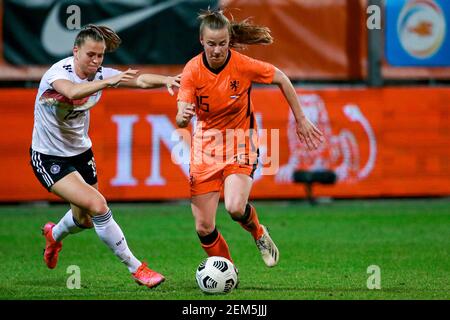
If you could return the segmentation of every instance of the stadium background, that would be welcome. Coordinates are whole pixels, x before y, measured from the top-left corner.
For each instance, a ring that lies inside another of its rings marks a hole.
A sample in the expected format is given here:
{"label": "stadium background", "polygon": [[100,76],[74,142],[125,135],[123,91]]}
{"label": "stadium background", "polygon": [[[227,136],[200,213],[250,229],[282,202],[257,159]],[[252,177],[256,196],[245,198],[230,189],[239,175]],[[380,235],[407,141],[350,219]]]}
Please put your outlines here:
{"label": "stadium background", "polygon": [[[1,167],[0,190],[2,236],[6,237],[6,221],[14,221],[14,213],[31,221],[33,217],[19,211],[36,211],[36,216],[44,220],[42,208],[32,209],[34,203],[60,203],[58,199],[39,185],[29,165],[28,151],[31,142],[34,100],[39,79],[51,64],[68,55],[77,30],[69,30],[70,24],[76,24],[73,4],[79,8],[81,25],[106,21],[116,27],[118,19],[129,19],[117,30],[124,43],[116,53],[106,55],[104,64],[125,70],[129,65],[142,71],[174,75],[181,72],[184,64],[200,51],[196,14],[200,9],[221,6],[237,20],[251,16],[254,23],[269,26],[276,42],[272,45],[248,47],[243,53],[272,63],[284,71],[294,83],[305,110],[325,134],[327,141],[317,152],[305,153],[292,134],[292,120],[288,106],[277,88],[256,86],[251,91],[260,129],[279,129],[279,172],[267,177],[257,172],[251,198],[261,200],[278,200],[269,205],[267,211],[288,207],[266,217],[276,225],[276,214],[282,215],[284,210],[299,216],[291,221],[303,221],[301,214],[336,212],[337,218],[363,210],[365,219],[372,219],[367,213],[386,213],[384,221],[388,226],[399,212],[411,210],[421,217],[414,226],[422,231],[420,221],[427,221],[427,208],[437,225],[443,227],[435,258],[443,269],[448,267],[448,225],[450,185],[450,29],[450,7],[447,0],[397,0],[377,1],[355,0],[239,1],[184,1],[178,0],[156,1],[50,1],[5,0],[0,3],[0,105],[3,124],[0,128]],[[171,136],[175,127],[176,97],[171,97],[163,90],[117,90],[104,90],[102,100],[92,111],[90,134],[97,163],[101,191],[110,202],[126,202],[125,215],[145,211],[139,203],[189,199],[188,164],[173,164],[171,151],[177,140]],[[298,170],[314,171],[331,170],[336,174],[336,183],[329,185],[314,185],[314,194],[319,197],[351,200],[347,205],[328,203],[320,210],[295,201],[306,198],[304,185],[293,181],[293,173]],[[370,210],[368,199],[402,198],[406,201]],[[368,10],[370,5],[380,6],[381,29],[367,27],[378,12]],[[149,204],[147,219],[151,219],[151,214],[166,211],[167,204]],[[271,156],[275,145],[268,143],[261,146],[263,155]],[[191,224],[187,202],[181,206],[186,223]],[[57,208],[62,216],[63,207],[50,206],[48,210],[58,219]],[[449,286],[439,272],[440,290]],[[389,215],[389,208],[398,206],[398,211]],[[192,237],[193,251],[200,251]],[[447,249],[443,249],[441,241],[447,241]],[[423,208],[423,213],[413,209]]]}

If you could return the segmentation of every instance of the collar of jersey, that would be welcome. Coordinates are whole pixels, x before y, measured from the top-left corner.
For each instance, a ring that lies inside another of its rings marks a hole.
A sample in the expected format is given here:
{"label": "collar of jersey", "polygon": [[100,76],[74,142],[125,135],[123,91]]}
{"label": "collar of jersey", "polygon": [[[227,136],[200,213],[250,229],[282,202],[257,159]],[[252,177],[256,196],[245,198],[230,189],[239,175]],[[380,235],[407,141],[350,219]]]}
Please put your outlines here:
{"label": "collar of jersey", "polygon": [[204,52],[202,54],[202,60],[204,65],[208,70],[217,75],[218,74],[226,67],[231,57],[231,49],[230,51],[229,49],[227,58],[225,62],[220,68],[214,69],[209,66],[206,56]]}

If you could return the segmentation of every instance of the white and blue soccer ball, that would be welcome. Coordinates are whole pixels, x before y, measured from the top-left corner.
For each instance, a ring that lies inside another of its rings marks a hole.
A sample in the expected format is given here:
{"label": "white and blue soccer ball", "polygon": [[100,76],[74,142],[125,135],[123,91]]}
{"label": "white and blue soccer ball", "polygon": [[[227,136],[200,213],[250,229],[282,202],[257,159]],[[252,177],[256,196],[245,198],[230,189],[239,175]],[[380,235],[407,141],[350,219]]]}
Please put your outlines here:
{"label": "white and blue soccer ball", "polygon": [[215,256],[207,258],[201,262],[196,271],[196,278],[198,286],[204,293],[213,294],[228,293],[235,288],[238,281],[238,275],[235,267],[231,261],[223,257]]}

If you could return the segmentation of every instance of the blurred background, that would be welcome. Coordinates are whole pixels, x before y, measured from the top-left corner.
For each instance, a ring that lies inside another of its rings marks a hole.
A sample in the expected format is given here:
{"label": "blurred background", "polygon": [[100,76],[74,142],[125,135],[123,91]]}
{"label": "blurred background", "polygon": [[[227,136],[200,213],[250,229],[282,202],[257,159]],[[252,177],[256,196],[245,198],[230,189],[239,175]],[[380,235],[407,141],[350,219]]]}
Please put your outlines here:
{"label": "blurred background", "polygon": [[[274,37],[273,46],[251,46],[241,51],[245,54],[272,63],[286,73],[295,85],[301,103],[306,113],[325,133],[326,143],[314,152],[306,152],[296,138],[289,107],[277,87],[254,85],[252,99],[260,129],[278,129],[278,138],[270,138],[260,144],[261,160],[251,195],[252,199],[301,199],[312,196],[338,198],[441,197],[450,196],[450,2],[442,0],[231,0],[227,1],[137,0],[80,1],[24,0],[2,0],[0,6],[0,105],[3,124],[0,128],[0,203],[59,200],[40,186],[29,165],[28,149],[31,143],[34,102],[40,78],[53,63],[72,54],[73,41],[80,27],[89,23],[106,25],[116,30],[123,42],[118,51],[106,55],[104,65],[124,70],[131,66],[145,72],[173,75],[182,72],[184,64],[200,52],[197,15],[200,9],[222,7],[228,17],[238,20],[250,17],[254,23],[269,26]],[[163,90],[116,90],[105,90],[100,103],[92,110],[90,131],[99,175],[100,189],[109,201],[153,201],[189,198],[188,163],[176,164],[171,157],[171,151],[177,145],[178,137],[171,136],[175,128],[176,100]],[[262,175],[262,167],[279,166],[274,175]],[[181,149],[188,152],[188,145],[181,145]]]}

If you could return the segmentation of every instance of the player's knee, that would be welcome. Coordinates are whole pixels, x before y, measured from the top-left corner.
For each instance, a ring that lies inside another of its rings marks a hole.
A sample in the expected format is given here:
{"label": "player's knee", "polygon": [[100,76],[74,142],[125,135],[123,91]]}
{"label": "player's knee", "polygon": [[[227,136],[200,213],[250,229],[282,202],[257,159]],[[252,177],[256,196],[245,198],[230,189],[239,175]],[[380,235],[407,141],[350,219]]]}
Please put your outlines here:
{"label": "player's knee", "polygon": [[94,216],[98,215],[102,215],[108,212],[109,208],[108,208],[106,200],[105,201],[104,197],[95,197],[90,200],[88,204],[88,209]]}
{"label": "player's knee", "polygon": [[212,233],[214,231],[215,227],[213,224],[201,223],[197,223],[196,226],[196,232],[197,232],[199,236],[203,237],[208,235]]}
{"label": "player's knee", "polygon": [[234,201],[229,201],[225,203],[225,207],[228,213],[234,218],[238,218],[244,215],[245,212],[246,202],[237,200],[232,200]]}

